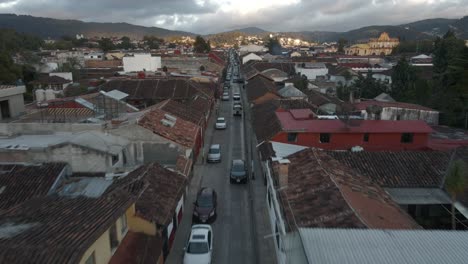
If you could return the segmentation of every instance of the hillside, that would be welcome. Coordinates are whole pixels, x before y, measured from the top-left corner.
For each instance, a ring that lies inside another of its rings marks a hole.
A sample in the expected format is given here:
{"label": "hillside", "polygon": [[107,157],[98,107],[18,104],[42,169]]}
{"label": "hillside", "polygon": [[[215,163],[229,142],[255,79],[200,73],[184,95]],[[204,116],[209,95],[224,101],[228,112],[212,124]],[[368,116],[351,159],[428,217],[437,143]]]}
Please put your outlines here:
{"label": "hillside", "polygon": [[421,32],[431,35],[437,36],[441,36],[447,32],[450,28],[450,25],[456,22],[458,20],[456,19],[449,19],[438,18],[434,19],[431,19],[423,20],[411,23],[401,25],[401,28],[402,27]]}
{"label": "hillside", "polygon": [[57,19],[36,17],[23,15],[5,14],[0,14],[0,28],[9,28],[20,32],[38,36],[44,38],[49,38],[56,39],[66,35],[71,36],[78,34],[83,34],[88,37],[96,36],[99,37],[105,37],[116,36],[118,37],[127,36],[131,38],[143,38],[144,35],[154,35],[158,37],[181,36],[194,36],[193,33],[178,31],[173,31],[161,28],[153,27],[148,27],[132,25],[127,23],[104,23],[86,22],[75,20],[61,20]]}
{"label": "hillside", "polygon": [[269,32],[257,27],[249,27],[247,28],[239,29],[231,31],[232,32],[239,32],[250,35],[262,35],[268,33],[270,33]]}

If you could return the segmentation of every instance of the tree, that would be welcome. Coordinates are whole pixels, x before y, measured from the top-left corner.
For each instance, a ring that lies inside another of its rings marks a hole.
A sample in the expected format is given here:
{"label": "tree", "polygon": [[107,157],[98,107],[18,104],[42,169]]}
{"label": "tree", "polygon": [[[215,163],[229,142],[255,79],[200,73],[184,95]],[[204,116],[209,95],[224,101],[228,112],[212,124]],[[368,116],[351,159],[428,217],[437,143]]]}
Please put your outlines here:
{"label": "tree", "polygon": [[199,69],[201,71],[205,71],[205,66],[201,65]]}
{"label": "tree", "polygon": [[147,35],[143,37],[143,40],[150,50],[151,49],[159,49],[160,46],[163,42],[164,44],[164,39],[159,38],[155,36],[149,36]]}
{"label": "tree", "polygon": [[115,45],[113,43],[111,39],[107,38],[101,38],[98,42],[99,44],[99,48],[103,50],[105,52],[115,49]]}
{"label": "tree", "polygon": [[269,38],[266,43],[266,47],[267,47],[270,53],[270,54],[275,55],[280,55],[281,53],[282,47],[278,39],[276,38]]}
{"label": "tree", "polygon": [[167,66],[163,66],[162,70],[164,71],[162,72],[167,72],[168,70]]}
{"label": "tree", "polygon": [[445,187],[451,196],[451,207],[452,229],[456,231],[456,221],[455,208],[454,204],[458,195],[464,192],[468,185],[466,165],[462,160],[455,160],[450,166],[447,177],[445,181]]}
{"label": "tree", "polygon": [[392,75],[392,83],[391,96],[398,101],[403,101],[408,100],[408,96],[415,87],[416,80],[416,76],[414,67],[410,65],[405,57],[402,57],[394,68]]}
{"label": "tree", "polygon": [[117,47],[121,49],[130,50],[128,49],[133,49],[135,48],[133,44],[131,42],[130,38],[126,36],[125,36],[121,38],[121,42]]}
{"label": "tree", "polygon": [[373,73],[370,71],[366,74],[365,78],[364,76],[360,74],[353,84],[350,87],[350,92],[353,92],[354,97],[357,98],[373,98],[384,92],[386,92],[387,88],[386,85],[376,80],[372,77]]}
{"label": "tree", "polygon": [[344,48],[348,43],[348,41],[346,39],[342,38],[341,37],[338,41],[338,52],[340,53],[344,53]]}
{"label": "tree", "polygon": [[306,75],[303,75],[295,80],[294,79],[293,86],[302,91],[306,91],[308,89],[308,85],[309,83],[307,78]]}
{"label": "tree", "polygon": [[206,43],[205,39],[200,36],[197,36],[193,45],[194,51],[197,53],[206,53],[210,51],[211,49],[209,41],[207,42]]}

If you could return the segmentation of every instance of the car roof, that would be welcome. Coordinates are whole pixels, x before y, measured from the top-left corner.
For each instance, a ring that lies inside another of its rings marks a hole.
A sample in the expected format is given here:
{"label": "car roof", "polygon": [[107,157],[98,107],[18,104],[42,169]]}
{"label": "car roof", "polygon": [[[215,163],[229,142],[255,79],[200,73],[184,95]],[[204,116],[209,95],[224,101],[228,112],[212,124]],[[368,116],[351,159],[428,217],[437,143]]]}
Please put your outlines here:
{"label": "car roof", "polygon": [[225,118],[223,117],[218,117],[217,120],[225,120]]}
{"label": "car roof", "polygon": [[220,144],[212,144],[210,147],[210,149],[219,149],[220,148]]}
{"label": "car roof", "polygon": [[201,188],[199,193],[202,195],[212,195],[212,194],[214,191],[214,189],[209,187],[203,187]]}
{"label": "car roof", "polygon": [[232,164],[244,164],[244,160],[238,159],[234,159],[233,161],[232,159]]}

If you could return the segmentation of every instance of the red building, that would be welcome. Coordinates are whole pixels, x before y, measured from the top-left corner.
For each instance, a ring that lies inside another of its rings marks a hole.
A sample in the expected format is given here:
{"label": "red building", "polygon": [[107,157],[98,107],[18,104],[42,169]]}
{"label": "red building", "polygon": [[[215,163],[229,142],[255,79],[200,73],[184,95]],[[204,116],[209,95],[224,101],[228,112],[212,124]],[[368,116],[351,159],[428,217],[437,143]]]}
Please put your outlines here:
{"label": "red building", "polygon": [[278,111],[275,113],[281,128],[270,140],[274,141],[332,150],[348,150],[356,146],[360,146],[369,151],[396,150],[418,150],[427,149],[429,137],[432,130],[424,121],[414,120],[389,121],[385,120],[321,120],[313,119],[312,111],[308,109],[296,109],[298,110]]}

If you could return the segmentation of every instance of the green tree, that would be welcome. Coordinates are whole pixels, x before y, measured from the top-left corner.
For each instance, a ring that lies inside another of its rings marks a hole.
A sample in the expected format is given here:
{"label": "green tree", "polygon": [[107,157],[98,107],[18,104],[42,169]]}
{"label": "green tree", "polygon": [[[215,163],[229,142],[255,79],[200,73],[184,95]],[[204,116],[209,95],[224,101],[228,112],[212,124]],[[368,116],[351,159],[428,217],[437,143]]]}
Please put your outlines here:
{"label": "green tree", "polygon": [[135,48],[133,44],[131,42],[130,38],[126,36],[125,36],[121,38],[121,42],[117,47],[121,49],[130,50],[128,49],[133,49]]}
{"label": "green tree", "polygon": [[452,229],[456,231],[456,221],[455,208],[454,203],[456,202],[457,196],[464,192],[468,185],[466,165],[462,160],[455,160],[450,166],[445,182],[445,187],[451,196],[451,207]]}
{"label": "green tree", "polygon": [[164,43],[164,39],[159,38],[155,36],[154,36],[147,35],[143,37],[143,40],[150,50],[151,49],[159,49],[160,45]]}
{"label": "green tree", "polygon": [[205,66],[203,65],[201,65],[199,69],[201,71],[205,71]]}
{"label": "green tree", "polygon": [[301,77],[294,80],[293,85],[298,89],[302,91],[306,91],[308,89],[308,85],[309,83],[306,75],[302,75]]}
{"label": "green tree", "polygon": [[338,52],[340,53],[344,53],[344,48],[348,43],[348,41],[346,39],[342,38],[341,37],[338,41]]}
{"label": "green tree", "polygon": [[113,43],[111,39],[107,38],[101,38],[98,42],[99,44],[99,48],[103,50],[105,52],[115,49],[115,45]]}
{"label": "green tree", "polygon": [[398,101],[404,101],[408,100],[408,95],[414,90],[417,77],[416,78],[415,68],[409,64],[406,58],[402,57],[398,62],[396,66],[393,68],[392,79],[391,91],[390,93],[392,97]]}
{"label": "green tree", "polygon": [[205,39],[200,36],[197,36],[193,45],[194,51],[197,53],[207,53],[211,50],[210,43],[210,42],[205,41]]}
{"label": "green tree", "polygon": [[382,93],[387,91],[387,86],[381,82],[376,80],[372,76],[374,75],[370,70],[364,77],[361,73],[358,77],[350,87],[350,92],[353,92],[355,98],[365,98],[369,99],[377,96]]}
{"label": "green tree", "polygon": [[275,55],[280,55],[281,53],[282,47],[278,39],[279,38],[269,38],[266,43],[266,47],[267,47],[270,53],[270,54]]}
{"label": "green tree", "polygon": [[433,82],[433,92],[431,100],[431,107],[435,108],[443,112],[445,119],[441,122],[448,125],[462,126],[464,122],[468,101],[468,88],[465,83],[468,67],[468,52],[463,40],[458,39],[452,31],[448,31],[443,37],[435,40],[434,49],[433,69],[434,73]]}

